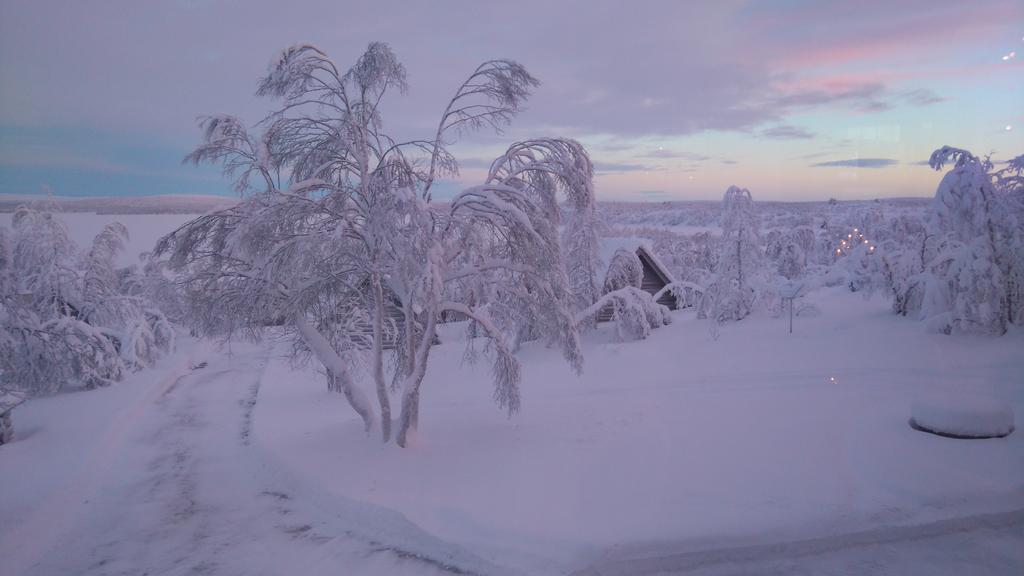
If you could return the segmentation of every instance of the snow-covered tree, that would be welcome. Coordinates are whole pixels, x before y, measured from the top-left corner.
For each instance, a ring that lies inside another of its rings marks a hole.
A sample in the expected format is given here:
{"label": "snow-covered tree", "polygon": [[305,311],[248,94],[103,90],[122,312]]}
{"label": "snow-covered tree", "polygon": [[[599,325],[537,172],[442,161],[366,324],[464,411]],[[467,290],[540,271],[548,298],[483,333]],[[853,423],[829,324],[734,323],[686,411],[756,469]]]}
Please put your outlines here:
{"label": "snow-covered tree", "polygon": [[[207,120],[203,143],[187,160],[221,163],[245,198],[239,206],[196,219],[162,240],[157,249],[182,276],[182,284],[196,301],[191,314],[196,329],[205,333],[245,332],[256,335],[270,323],[293,333],[299,351],[306,351],[325,367],[331,386],[343,392],[369,431],[379,426],[385,442],[391,437],[391,388],[400,391],[397,442],[404,447],[419,418],[419,397],[439,319],[445,312],[466,315],[477,332],[487,339],[493,360],[494,399],[511,413],[519,408],[519,366],[514,354],[516,341],[524,334],[558,345],[571,365],[581,369],[573,287],[587,293],[593,248],[587,228],[593,217],[592,165],[581,145],[568,139],[537,139],[516,143],[494,162],[484,182],[457,194],[447,206],[431,202],[435,180],[457,173],[457,163],[446,147],[465,131],[488,127],[499,130],[515,116],[537,82],[519,63],[493,59],[478,66],[449,101],[429,139],[398,141],[384,132],[380,105],[389,91],[406,89],[404,69],[386,44],[374,43],[346,72],[317,47],[299,44],[283,51],[259,86],[258,94],[279,99],[282,105],[265,120],[266,133],[256,138],[230,116]],[[373,401],[341,355],[367,348],[366,352],[377,398]],[[559,198],[566,198],[576,215],[565,228],[570,256],[564,258],[559,232]],[[393,362],[385,364],[384,349],[394,342]],[[389,322],[396,307],[402,317],[393,328]]]}
{"label": "snow-covered tree", "polygon": [[899,242],[891,240],[884,242],[878,252],[880,270],[883,280],[893,299],[892,308],[895,313],[904,316],[920,313],[926,292],[934,279],[930,274],[928,267],[934,254],[934,250],[929,250],[929,246],[934,243],[935,237],[922,232]]}
{"label": "snow-covered tree", "polygon": [[765,237],[765,257],[773,263],[777,274],[789,280],[793,280],[803,277],[807,268],[809,255],[813,256],[816,242],[814,231],[809,226],[799,226],[789,230],[781,229],[773,229]]}
{"label": "snow-covered tree", "polygon": [[722,237],[714,282],[709,288],[700,311],[702,317],[710,316],[718,321],[737,320],[744,318],[750,313],[756,299],[762,271],[763,249],[761,245],[758,219],[750,191],[731,185],[724,195],[722,209]]}
{"label": "snow-covered tree", "polygon": [[1008,324],[1017,320],[1020,305],[1018,292],[1013,279],[1018,275],[1020,224],[1011,205],[997,187],[1000,179],[992,174],[993,166],[989,160],[976,157],[966,150],[945,146],[931,154],[930,165],[938,171],[951,162],[955,165],[942,179],[936,191],[932,221],[933,229],[946,236],[949,245],[940,270],[951,307],[950,328],[955,331],[996,334],[1005,334]]}
{"label": "snow-covered tree", "polygon": [[0,260],[0,327],[0,386],[33,394],[53,393],[69,386],[92,388],[118,381],[126,371],[146,367],[173,346],[173,330],[160,311],[145,298],[127,293],[124,271],[115,267],[114,258],[128,235],[124,227],[116,223],[107,226],[96,238],[90,251],[81,258],[63,223],[45,206],[20,206],[12,219],[12,230],[2,234],[4,255]]}
{"label": "snow-covered tree", "polygon": [[1024,325],[1024,154],[1008,160],[1005,167],[993,173],[994,180],[1002,205],[1009,213],[1016,225],[1011,227],[1012,232],[1009,244],[1005,250],[1004,275],[1007,287],[1008,307],[1008,318],[1011,323]]}
{"label": "snow-covered tree", "polygon": [[779,275],[789,280],[795,280],[801,278],[804,274],[806,267],[806,258],[803,249],[795,242],[787,242],[782,248],[777,263],[777,270]]}
{"label": "snow-covered tree", "polygon": [[640,288],[643,280],[643,266],[636,252],[630,249],[620,248],[613,255],[609,263],[604,283],[603,293],[610,292],[628,287]]}

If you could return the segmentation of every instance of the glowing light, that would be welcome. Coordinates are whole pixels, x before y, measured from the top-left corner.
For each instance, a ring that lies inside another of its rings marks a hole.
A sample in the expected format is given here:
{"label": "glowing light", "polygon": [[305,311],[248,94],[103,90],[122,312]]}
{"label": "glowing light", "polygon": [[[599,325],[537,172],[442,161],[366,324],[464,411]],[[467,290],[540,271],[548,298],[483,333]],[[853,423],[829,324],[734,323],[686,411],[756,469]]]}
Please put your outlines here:
{"label": "glowing light", "polygon": [[1003,56],[1002,55],[1002,60],[1005,61],[1015,58],[1016,54],[1015,51],[1012,51],[1007,54]]}
{"label": "glowing light", "polygon": [[1005,130],[1008,131],[1012,131],[1013,127],[1012,125],[1006,125]]}
{"label": "glowing light", "polygon": [[833,384],[837,383],[837,379],[833,376],[834,377],[829,377],[829,382]]}

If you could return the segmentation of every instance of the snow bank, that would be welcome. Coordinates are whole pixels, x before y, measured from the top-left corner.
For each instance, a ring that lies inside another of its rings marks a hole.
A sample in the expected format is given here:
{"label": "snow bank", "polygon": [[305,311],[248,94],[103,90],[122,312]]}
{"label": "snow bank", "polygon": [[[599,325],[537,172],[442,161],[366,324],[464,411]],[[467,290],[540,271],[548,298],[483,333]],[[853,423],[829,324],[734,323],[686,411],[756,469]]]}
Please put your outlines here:
{"label": "snow bank", "polygon": [[993,397],[985,395],[958,393],[947,393],[921,399],[913,404],[912,411],[911,425],[917,429],[941,435],[960,438],[983,438],[1002,437],[1011,433],[1014,428],[1014,415],[1010,405]]}

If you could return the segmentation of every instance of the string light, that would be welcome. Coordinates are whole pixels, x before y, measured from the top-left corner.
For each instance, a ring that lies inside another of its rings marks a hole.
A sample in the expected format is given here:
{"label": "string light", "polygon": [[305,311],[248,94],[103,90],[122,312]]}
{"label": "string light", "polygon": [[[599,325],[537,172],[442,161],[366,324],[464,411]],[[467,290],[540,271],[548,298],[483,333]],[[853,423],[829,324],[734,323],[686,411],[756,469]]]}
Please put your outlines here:
{"label": "string light", "polygon": [[848,234],[846,239],[840,239],[840,246],[836,248],[835,252],[836,256],[841,256],[850,253],[859,245],[863,245],[867,246],[868,253],[873,255],[875,247],[858,228],[854,228],[852,233]]}

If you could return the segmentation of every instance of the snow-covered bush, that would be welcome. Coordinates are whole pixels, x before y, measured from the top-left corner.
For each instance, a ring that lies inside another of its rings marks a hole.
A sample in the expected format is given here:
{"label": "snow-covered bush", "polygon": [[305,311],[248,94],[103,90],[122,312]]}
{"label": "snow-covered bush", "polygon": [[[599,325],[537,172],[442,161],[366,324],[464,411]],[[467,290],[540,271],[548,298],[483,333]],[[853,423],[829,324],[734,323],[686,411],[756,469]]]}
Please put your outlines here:
{"label": "snow-covered bush", "polygon": [[0,289],[2,296],[0,307],[0,387],[19,390],[31,394],[48,394],[70,387],[92,388],[109,384],[120,379],[126,371],[147,367],[173,346],[174,331],[161,311],[143,296],[130,293],[126,271],[114,267],[114,256],[123,248],[128,232],[118,223],[109,224],[96,237],[90,250],[81,257],[62,222],[44,205],[19,207],[13,218],[11,231],[2,230],[0,246]]}
{"label": "snow-covered bush", "polygon": [[611,320],[614,324],[617,336],[623,340],[638,340],[646,338],[652,330],[671,323],[671,316],[667,307],[659,303],[647,292],[637,287],[627,285],[605,294],[589,308],[580,312],[577,320],[581,322],[598,314],[604,309],[611,307]]}

